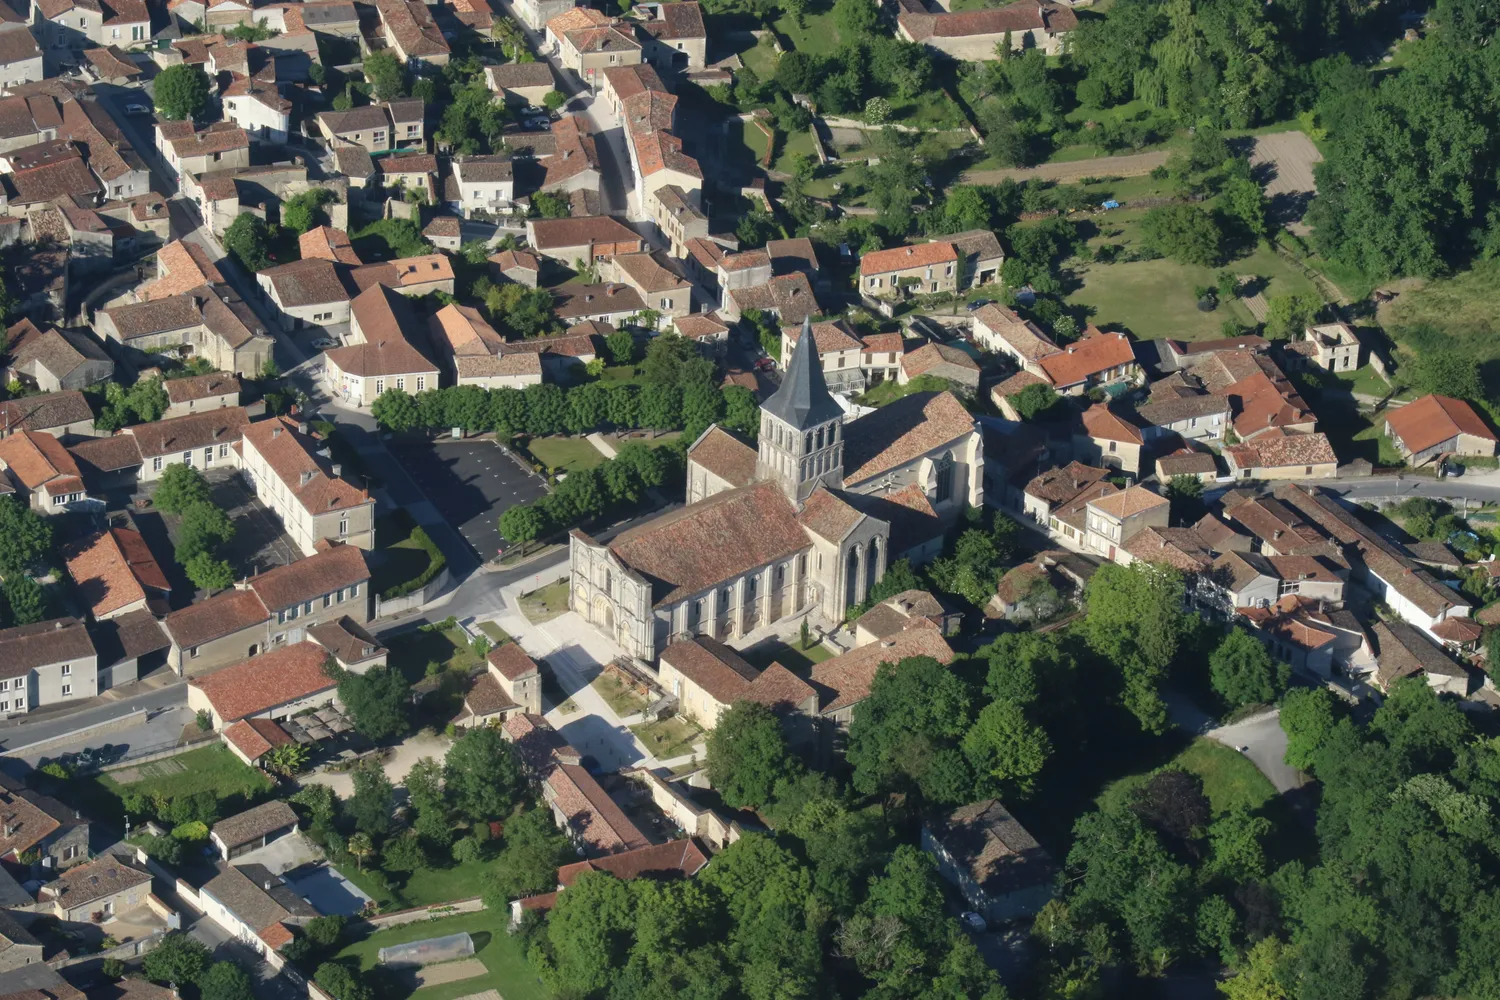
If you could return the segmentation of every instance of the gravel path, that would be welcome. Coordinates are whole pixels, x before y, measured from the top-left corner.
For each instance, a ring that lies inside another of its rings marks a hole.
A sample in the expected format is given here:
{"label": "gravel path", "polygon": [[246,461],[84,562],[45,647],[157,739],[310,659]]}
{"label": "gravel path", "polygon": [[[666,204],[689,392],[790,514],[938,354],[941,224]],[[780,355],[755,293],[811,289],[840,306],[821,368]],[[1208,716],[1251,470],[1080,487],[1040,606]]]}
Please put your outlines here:
{"label": "gravel path", "polygon": [[1170,154],[1164,150],[1059,163],[1046,163],[1034,167],[967,171],[960,178],[964,184],[996,184],[1007,178],[1016,181],[1039,179],[1068,183],[1076,182],[1088,177],[1124,177],[1145,175],[1166,162]]}
{"label": "gravel path", "polygon": [[483,962],[476,958],[458,960],[425,967],[419,970],[416,975],[419,988],[459,981],[486,975],[488,971]]}

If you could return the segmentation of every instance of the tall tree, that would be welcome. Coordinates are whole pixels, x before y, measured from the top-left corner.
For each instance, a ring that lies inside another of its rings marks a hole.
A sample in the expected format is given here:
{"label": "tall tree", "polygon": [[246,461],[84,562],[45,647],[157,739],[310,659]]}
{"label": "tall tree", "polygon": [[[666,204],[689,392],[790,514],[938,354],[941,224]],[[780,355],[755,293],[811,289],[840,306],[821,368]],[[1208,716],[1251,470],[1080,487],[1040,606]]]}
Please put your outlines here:
{"label": "tall tree", "polygon": [[210,88],[210,80],[198,65],[180,64],[161,70],[154,82],[152,96],[157,111],[167,120],[180,121],[197,117],[207,106]]}
{"label": "tall tree", "polygon": [[741,700],[733,703],[720,717],[707,739],[707,766],[710,783],[732,808],[761,808],[770,801],[777,781],[789,775],[792,765],[780,720],[769,708],[758,702]]}
{"label": "tall tree", "polygon": [[1147,732],[1162,733],[1168,725],[1166,705],[1159,690],[1180,643],[1184,627],[1182,604],[1184,586],[1180,575],[1171,569],[1138,561],[1127,567],[1108,562],[1091,578],[1086,593],[1087,610],[1082,630],[1091,648],[1121,672],[1123,682],[1122,701]]}
{"label": "tall tree", "polygon": [[368,762],[355,767],[351,773],[354,794],[345,803],[345,808],[359,831],[372,837],[385,835],[390,829],[392,822],[391,812],[394,806],[394,788],[378,763]]}
{"label": "tall tree", "polygon": [[362,674],[343,671],[338,682],[339,699],[345,706],[356,729],[370,739],[379,741],[404,734],[408,729],[407,708],[410,696],[410,687],[402,672],[383,666],[377,666]]}
{"label": "tall tree", "polygon": [[517,751],[512,743],[502,738],[497,730],[490,727],[478,727],[466,731],[449,749],[444,760],[443,775],[448,794],[456,811],[475,824],[503,818],[514,806],[524,785],[524,779]]}
{"label": "tall tree", "polygon": [[1240,627],[1234,627],[1224,638],[1209,657],[1209,672],[1213,689],[1229,707],[1236,708],[1251,704],[1272,702],[1284,683],[1288,667],[1273,660],[1263,644]]}
{"label": "tall tree", "polygon": [[908,789],[919,790],[929,800],[940,803],[964,802],[973,791],[973,776],[957,745],[971,721],[971,699],[962,681],[944,665],[929,657],[912,657],[879,666],[868,697],[861,704],[850,726],[846,759],[853,768],[854,787],[865,793]]}

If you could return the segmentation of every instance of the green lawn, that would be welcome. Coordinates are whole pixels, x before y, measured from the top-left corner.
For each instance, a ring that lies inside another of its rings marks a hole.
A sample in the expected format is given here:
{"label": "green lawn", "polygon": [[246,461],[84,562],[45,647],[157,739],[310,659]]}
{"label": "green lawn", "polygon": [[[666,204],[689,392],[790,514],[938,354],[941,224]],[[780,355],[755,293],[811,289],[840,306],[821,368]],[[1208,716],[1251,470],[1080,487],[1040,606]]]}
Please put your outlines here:
{"label": "green lawn", "polygon": [[834,654],[821,644],[815,644],[806,650],[800,649],[800,640],[792,643],[779,642],[762,644],[741,654],[746,661],[763,671],[773,663],[779,663],[793,673],[804,677],[809,674],[813,665],[831,658]]}
{"label": "green lawn", "polygon": [[531,438],[526,447],[535,458],[549,469],[566,472],[580,471],[600,465],[605,459],[602,453],[584,437],[555,437]]}
{"label": "green lawn", "polygon": [[812,135],[807,130],[787,134],[781,145],[781,150],[773,165],[773,169],[790,174],[793,169],[792,157],[799,155],[808,159],[816,166],[818,162]]}
{"label": "green lawn", "polygon": [[[1274,787],[1247,757],[1212,740],[1198,738],[1165,766],[1183,769],[1201,778],[1214,815],[1219,815],[1241,806],[1252,810],[1261,808],[1277,797]],[[1099,797],[1101,803],[1118,801],[1148,780],[1151,771],[1119,779],[1106,787]]]}
{"label": "green lawn", "polygon": [[615,713],[622,718],[644,710],[648,702],[613,674],[601,673],[589,684],[606,702]]}
{"label": "green lawn", "polygon": [[779,56],[772,45],[770,40],[767,36],[756,45],[739,53],[741,59],[745,66],[753,71],[761,81],[772,79],[775,74]]}
{"label": "green lawn", "polygon": [[521,596],[520,600],[521,612],[534,624],[541,624],[559,616],[568,610],[569,589],[567,580],[561,580]]}
{"label": "green lawn", "polygon": [[830,6],[820,12],[803,14],[800,25],[795,17],[784,14],[773,22],[775,28],[781,35],[790,40],[794,48],[809,54],[829,55],[839,48],[839,35]]}
{"label": "green lawn", "polygon": [[451,1000],[493,988],[506,1000],[548,1000],[550,993],[540,982],[521,949],[519,941],[508,933],[508,911],[482,911],[478,913],[418,922],[384,930],[345,947],[336,958],[356,963],[366,972],[377,966],[379,948],[468,931],[474,942],[477,956],[487,969],[490,975],[436,986],[413,992],[400,986],[398,977],[380,977],[381,988],[376,1000],[401,1000],[408,995],[423,1000]]}
{"label": "green lawn", "polygon": [[671,444],[683,435],[681,431],[669,431],[653,437],[645,436],[634,436],[627,438],[617,434],[608,434],[603,436],[605,441],[618,450],[626,444],[635,443],[644,444],[651,447],[661,447]]}
{"label": "green lawn", "polygon": [[232,815],[256,803],[276,786],[264,774],[244,764],[220,742],[162,760],[91,777],[74,779],[58,795],[71,802],[76,796],[79,808],[86,808],[95,819],[117,822],[124,815],[120,797],[127,792],[170,797],[206,791],[214,792],[219,799],[221,817]]}
{"label": "green lawn", "polygon": [[643,723],[628,727],[652,755],[663,760],[691,753],[695,743],[701,742],[704,734],[698,727],[682,717],[674,716],[652,723]]}
{"label": "green lawn", "polygon": [[636,365],[617,365],[615,366],[607,366],[601,376],[601,381],[617,383],[640,384],[640,379]]}
{"label": "green lawn", "polygon": [[389,664],[400,671],[413,683],[425,677],[427,665],[432,662],[440,663],[445,669],[467,673],[482,663],[469,644],[463,632],[455,627],[445,631],[425,631],[417,629],[401,633],[386,640],[385,644],[389,651]]}
{"label": "green lawn", "polygon": [[770,140],[760,126],[754,122],[742,122],[743,145],[750,150],[756,164],[762,163],[770,147]]}
{"label": "green lawn", "polygon": [[393,514],[378,518],[375,525],[377,546],[376,552],[381,554],[372,572],[371,588],[378,594],[384,594],[389,589],[420,577],[433,562],[431,555],[412,535],[417,523],[403,510],[399,510]]}

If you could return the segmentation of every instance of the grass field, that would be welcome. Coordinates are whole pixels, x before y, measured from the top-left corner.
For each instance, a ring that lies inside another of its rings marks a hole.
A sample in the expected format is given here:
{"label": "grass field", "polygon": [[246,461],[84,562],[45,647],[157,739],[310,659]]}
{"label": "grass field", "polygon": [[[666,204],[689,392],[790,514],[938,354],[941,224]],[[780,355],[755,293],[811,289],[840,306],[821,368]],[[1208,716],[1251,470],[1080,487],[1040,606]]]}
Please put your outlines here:
{"label": "grass field", "polygon": [[605,459],[602,453],[583,437],[556,437],[532,438],[526,446],[536,459],[550,469],[568,472],[579,471],[601,465]]}
{"label": "grass field", "polygon": [[674,716],[652,723],[641,723],[628,728],[639,739],[649,753],[662,761],[692,752],[694,744],[702,740],[703,734],[700,729],[683,718]]}
{"label": "grass field", "polygon": [[1377,317],[1380,323],[1400,344],[1410,343],[1408,331],[1419,326],[1439,331],[1454,349],[1473,356],[1484,362],[1500,359],[1500,261],[1481,261],[1472,269],[1449,278],[1431,281],[1420,287],[1402,292],[1392,301],[1380,307]]}
{"label": "grass field", "polygon": [[477,624],[478,630],[496,644],[509,641],[510,637],[496,622],[491,621],[487,622],[481,622]]}
{"label": "grass field", "polygon": [[[1267,298],[1284,294],[1308,294],[1318,297],[1317,290],[1307,278],[1268,248],[1257,247],[1251,254],[1216,268],[1183,264],[1167,259],[1106,264],[1090,263],[1074,266],[1070,276],[1081,285],[1067,297],[1070,303],[1090,308],[1092,322],[1101,327],[1122,327],[1142,339],[1167,338],[1190,340],[1214,339],[1222,336],[1222,324],[1229,319],[1245,327],[1257,323],[1243,301],[1221,302],[1217,309],[1207,312],[1199,311],[1194,288],[1214,285],[1217,272],[1224,269],[1240,275],[1253,275],[1266,281],[1262,292]],[[1097,220],[1102,234],[1089,240],[1091,249],[1106,243],[1129,247],[1139,243],[1139,227],[1145,211],[1122,210]]]}
{"label": "grass field", "polygon": [[415,579],[423,574],[432,562],[431,554],[411,536],[416,524],[403,510],[376,520],[377,551],[384,555],[372,572],[371,588],[378,594],[383,594],[390,588]]}
{"label": "grass field", "polygon": [[745,660],[762,671],[773,663],[779,663],[784,667],[803,678],[809,674],[813,665],[831,658],[834,654],[820,644],[816,644],[805,650],[800,649],[800,642],[789,643],[778,642],[763,644],[741,654]]}
{"label": "grass field", "polygon": [[606,702],[615,713],[622,718],[644,710],[647,706],[647,700],[632,690],[614,674],[601,673],[589,684]]}
{"label": "grass field", "polygon": [[475,955],[485,966],[490,975],[431,987],[413,992],[401,986],[398,977],[382,977],[376,1000],[400,1000],[409,995],[421,1000],[451,1000],[492,988],[507,1000],[546,1000],[551,994],[542,984],[522,952],[519,941],[507,933],[508,913],[501,911],[483,911],[437,920],[422,921],[384,930],[345,947],[336,958],[356,965],[365,972],[376,968],[380,948],[422,939],[464,932],[469,933],[475,944]]}
{"label": "grass field", "polygon": [[680,431],[671,431],[652,437],[625,437],[615,434],[604,435],[604,440],[617,450],[625,444],[636,443],[644,444],[651,447],[662,447],[672,443],[682,436]]}
{"label": "grass field", "polygon": [[559,616],[568,610],[568,584],[566,580],[562,580],[522,595],[520,599],[520,606],[523,613],[532,624],[541,624]]}

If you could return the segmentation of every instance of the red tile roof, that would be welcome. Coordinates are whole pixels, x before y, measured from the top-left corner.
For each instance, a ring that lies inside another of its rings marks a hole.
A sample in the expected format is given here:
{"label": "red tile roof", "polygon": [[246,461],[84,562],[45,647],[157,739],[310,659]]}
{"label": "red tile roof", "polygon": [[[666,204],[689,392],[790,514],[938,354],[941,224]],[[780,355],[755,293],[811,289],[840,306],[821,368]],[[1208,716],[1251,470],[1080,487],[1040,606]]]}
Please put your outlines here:
{"label": "red tile roof", "polygon": [[227,722],[266,712],[274,708],[333,688],[337,683],[322,670],[329,653],[321,646],[311,641],[304,641],[257,656],[190,681],[191,685],[203,691],[220,719]]}
{"label": "red tile roof", "polygon": [[883,274],[939,264],[956,262],[959,257],[953,243],[938,241],[871,252],[863,255],[860,264],[861,274],[866,276]]}
{"label": "red tile roof", "polygon": [[1498,439],[1470,404],[1462,400],[1438,395],[1427,395],[1404,406],[1388,409],[1385,418],[1391,429],[1411,453],[1421,452],[1462,434],[1472,435],[1494,443]]}
{"label": "red tile roof", "polygon": [[1126,335],[1118,333],[1107,333],[1081,340],[1056,353],[1041,357],[1037,361],[1056,387],[1065,387],[1084,381],[1087,377],[1135,363],[1135,353],[1132,343]]}

